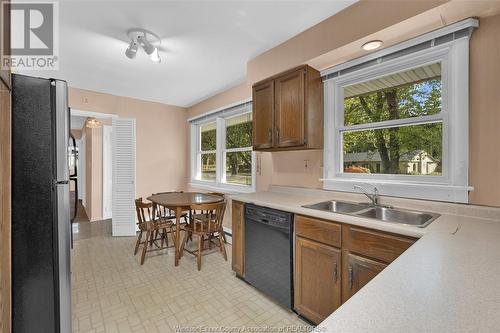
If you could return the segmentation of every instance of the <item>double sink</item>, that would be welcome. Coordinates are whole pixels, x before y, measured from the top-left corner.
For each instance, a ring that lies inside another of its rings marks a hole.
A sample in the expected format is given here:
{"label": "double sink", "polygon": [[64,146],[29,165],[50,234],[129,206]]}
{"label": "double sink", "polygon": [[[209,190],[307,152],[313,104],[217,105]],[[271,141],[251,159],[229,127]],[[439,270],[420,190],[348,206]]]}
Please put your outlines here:
{"label": "double sink", "polygon": [[441,215],[434,213],[421,212],[394,208],[385,206],[373,205],[370,203],[354,203],[353,202],[335,201],[327,201],[309,205],[305,205],[301,207],[330,212],[375,219],[380,221],[414,226],[424,228]]}

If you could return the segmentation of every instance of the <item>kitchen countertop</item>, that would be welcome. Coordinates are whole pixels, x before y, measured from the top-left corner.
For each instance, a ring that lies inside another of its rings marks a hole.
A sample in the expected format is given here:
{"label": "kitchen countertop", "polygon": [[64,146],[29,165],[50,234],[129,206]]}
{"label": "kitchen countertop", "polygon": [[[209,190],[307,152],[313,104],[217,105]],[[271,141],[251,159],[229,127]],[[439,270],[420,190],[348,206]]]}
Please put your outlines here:
{"label": "kitchen countertop", "polygon": [[[424,228],[420,228],[376,221],[371,219],[319,211],[301,207],[303,205],[334,199],[359,202],[362,197],[352,200],[343,199],[341,194],[323,191],[309,192],[302,194],[300,190],[286,191],[278,190],[230,196],[235,200],[311,216],[419,238],[419,240],[318,326],[316,330],[326,332],[442,332],[499,331],[500,317],[500,210],[495,208],[456,206],[438,203],[424,203],[418,209],[426,206],[443,215]],[[395,207],[407,208],[420,204],[402,200],[400,205],[391,202]],[[440,212],[441,204],[445,213]]]}

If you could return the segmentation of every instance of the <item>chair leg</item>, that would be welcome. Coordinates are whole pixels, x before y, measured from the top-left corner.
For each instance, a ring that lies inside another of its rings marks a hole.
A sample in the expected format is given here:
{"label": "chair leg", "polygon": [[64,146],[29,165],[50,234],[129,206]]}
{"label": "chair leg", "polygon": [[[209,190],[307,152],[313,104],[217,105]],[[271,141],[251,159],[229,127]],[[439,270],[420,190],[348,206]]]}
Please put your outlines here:
{"label": "chair leg", "polygon": [[227,261],[227,256],[226,252],[225,243],[223,241],[221,233],[219,233],[219,239],[220,245],[225,261]]}
{"label": "chair leg", "polygon": [[145,240],[143,249],[141,259],[141,265],[143,265],[145,258],[145,257],[147,250],[148,244],[149,242],[150,244],[149,239],[152,234],[150,231],[147,231],[146,236],[146,240]]}
{"label": "chair leg", "polygon": [[[167,230],[166,228],[162,229],[164,230],[165,241],[166,243],[166,247],[169,247],[168,234]],[[170,233],[172,236],[172,228],[170,228]]]}
{"label": "chair leg", "polygon": [[161,234],[160,248],[163,248],[164,246],[165,239],[166,235],[166,230],[167,229],[163,228]]}
{"label": "chair leg", "polygon": [[201,269],[201,258],[203,246],[203,237],[201,234],[199,237],[198,251],[197,256],[197,261],[198,271],[202,270]]}
{"label": "chair leg", "polygon": [[138,251],[142,236],[142,233],[144,232],[140,231],[139,235],[138,235],[135,248],[134,253],[134,255],[136,255]]}
{"label": "chair leg", "polygon": [[222,234],[222,238],[225,244],[226,242],[227,244],[226,236],[224,231],[222,231],[221,234]]}
{"label": "chair leg", "polygon": [[151,248],[153,245],[154,239],[156,238],[155,233],[155,231],[151,232],[149,232],[147,233],[151,236],[150,237],[146,237],[147,240],[149,238],[150,240],[149,241]]}
{"label": "chair leg", "polygon": [[187,241],[188,235],[187,237],[187,232],[185,232],[183,240],[181,244],[181,247],[179,253],[179,257],[182,257],[185,246],[185,245]]}

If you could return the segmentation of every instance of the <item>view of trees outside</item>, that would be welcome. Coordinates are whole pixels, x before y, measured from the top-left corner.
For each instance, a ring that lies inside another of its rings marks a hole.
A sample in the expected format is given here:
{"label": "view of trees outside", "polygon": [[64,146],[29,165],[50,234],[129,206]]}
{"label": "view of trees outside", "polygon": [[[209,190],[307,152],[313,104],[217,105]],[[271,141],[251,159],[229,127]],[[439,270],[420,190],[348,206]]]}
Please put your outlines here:
{"label": "view of trees outside", "polygon": [[232,151],[226,152],[226,182],[244,185],[251,185],[252,181],[252,155],[251,151],[252,143],[252,113],[247,113],[239,116],[230,118],[226,120],[226,149],[249,148],[244,151]]}
{"label": "view of trees outside", "polygon": [[[356,131],[347,131],[343,133],[344,164],[344,172],[359,173],[367,173],[425,175],[442,175],[442,122]],[[344,112],[344,125],[346,126],[417,117],[441,113],[441,89],[440,64],[434,64],[351,86],[345,87]],[[362,92],[357,94],[352,92]]]}
{"label": "view of trees outside", "polygon": [[[247,113],[242,115],[226,119],[226,153],[226,182],[229,183],[245,185],[251,185],[252,181],[252,147],[252,120],[251,113]],[[201,126],[201,179],[205,181],[216,181],[216,146],[216,122],[207,124]]]}
{"label": "view of trees outside", "polygon": [[214,182],[216,181],[216,152],[215,154],[216,146],[216,121],[211,123],[205,124],[200,126],[201,138],[201,179],[205,181],[209,181]]}

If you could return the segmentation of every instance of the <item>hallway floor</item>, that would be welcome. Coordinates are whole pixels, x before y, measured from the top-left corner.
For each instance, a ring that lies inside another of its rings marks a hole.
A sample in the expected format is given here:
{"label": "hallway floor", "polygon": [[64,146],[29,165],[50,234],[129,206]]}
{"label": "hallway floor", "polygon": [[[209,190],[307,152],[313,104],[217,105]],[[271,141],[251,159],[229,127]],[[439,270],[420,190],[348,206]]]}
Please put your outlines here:
{"label": "hallway floor", "polygon": [[202,327],[214,329],[210,332],[230,332],[233,328],[246,326],[264,328],[261,332],[277,332],[285,327],[310,328],[296,314],[279,306],[252,287],[236,277],[231,270],[231,247],[227,244],[228,262],[225,261],[220,253],[211,253],[204,256],[201,271],[197,271],[195,257],[185,253],[178,267],[174,267],[174,253],[173,249],[149,253],[143,266],[139,265],[139,255],[133,256],[135,237],[111,237],[111,220],[96,222],[76,222],[73,229],[78,229],[72,253],[72,275],[73,331],[78,333],[91,332],[200,332]]}

